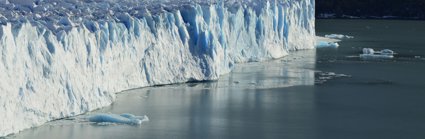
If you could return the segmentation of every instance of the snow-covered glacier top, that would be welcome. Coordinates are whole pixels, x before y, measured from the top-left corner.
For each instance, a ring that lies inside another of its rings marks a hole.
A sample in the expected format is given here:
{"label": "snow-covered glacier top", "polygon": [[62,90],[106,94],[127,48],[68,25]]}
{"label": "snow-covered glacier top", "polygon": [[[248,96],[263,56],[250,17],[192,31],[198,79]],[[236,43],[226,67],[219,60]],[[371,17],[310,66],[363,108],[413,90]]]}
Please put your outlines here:
{"label": "snow-covered glacier top", "polygon": [[[0,24],[4,25],[9,22],[17,23],[28,22],[32,23],[33,25],[46,27],[55,32],[63,30],[68,30],[73,27],[80,26],[88,23],[92,21],[109,21],[126,22],[122,20],[128,16],[140,18],[160,13],[181,9],[188,5],[198,4],[201,5],[224,4],[229,6],[234,5],[238,6],[242,4],[252,7],[260,6],[264,3],[269,1],[271,2],[284,3],[289,0],[0,0]],[[254,8],[260,10],[262,8]]]}

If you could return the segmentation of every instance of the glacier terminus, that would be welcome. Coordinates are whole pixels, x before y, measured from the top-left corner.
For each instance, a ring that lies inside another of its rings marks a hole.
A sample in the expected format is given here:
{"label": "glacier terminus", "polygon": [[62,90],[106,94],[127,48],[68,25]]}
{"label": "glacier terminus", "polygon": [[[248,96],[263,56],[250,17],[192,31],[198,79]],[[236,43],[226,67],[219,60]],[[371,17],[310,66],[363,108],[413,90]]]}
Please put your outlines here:
{"label": "glacier terminus", "polygon": [[67,0],[0,0],[0,136],[6,136],[33,127],[39,126],[49,121],[77,115],[107,106],[114,102],[115,93],[129,89],[157,85],[212,80],[217,80],[223,74],[229,73],[236,63],[270,60],[282,57],[296,50],[315,48],[315,0],[182,0],[178,1],[170,0]]}

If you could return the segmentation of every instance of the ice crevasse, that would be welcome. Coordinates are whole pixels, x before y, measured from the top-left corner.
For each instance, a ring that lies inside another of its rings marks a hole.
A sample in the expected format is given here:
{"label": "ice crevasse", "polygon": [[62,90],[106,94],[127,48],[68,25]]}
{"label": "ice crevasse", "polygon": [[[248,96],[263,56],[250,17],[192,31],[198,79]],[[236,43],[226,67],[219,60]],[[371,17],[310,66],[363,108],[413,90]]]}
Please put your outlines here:
{"label": "ice crevasse", "polygon": [[[109,11],[108,16],[71,18],[72,14],[59,14],[62,16],[42,15],[35,13],[24,13],[20,15],[15,13],[4,13],[6,5],[24,12],[26,8],[33,12],[43,0],[35,0],[28,4],[23,0],[19,3],[14,3],[10,0],[0,0],[4,16],[0,17],[0,137],[15,133],[25,129],[37,126],[49,121],[80,114],[109,105],[115,100],[115,93],[128,89],[163,84],[180,83],[190,81],[215,80],[221,75],[230,72],[236,63],[267,60],[282,57],[294,50],[305,49],[314,49],[315,42],[314,17],[314,0],[271,0],[239,2],[213,2],[209,3],[195,2],[188,2],[175,6],[168,7],[161,4],[147,8],[125,7],[133,12]],[[100,0],[92,3],[109,5],[113,3]],[[65,5],[71,3],[79,0],[64,0]],[[28,15],[34,18],[22,18]],[[48,11],[48,7],[41,10]]]}

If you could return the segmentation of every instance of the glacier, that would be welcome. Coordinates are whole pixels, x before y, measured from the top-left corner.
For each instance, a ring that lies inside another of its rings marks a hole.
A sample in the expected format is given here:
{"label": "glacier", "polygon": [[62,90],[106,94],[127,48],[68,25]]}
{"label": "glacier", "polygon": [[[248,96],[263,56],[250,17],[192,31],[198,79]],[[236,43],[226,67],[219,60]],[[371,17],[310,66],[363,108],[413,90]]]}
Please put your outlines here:
{"label": "glacier", "polygon": [[0,117],[0,137],[9,135],[33,127],[39,126],[49,121],[82,114],[114,103],[115,93],[129,89],[164,84],[181,83],[192,81],[216,80],[223,74],[229,73],[237,63],[268,60],[282,57],[295,50],[314,49],[316,42],[315,35],[314,0],[256,0],[178,1],[128,0],[124,1],[110,0],[0,0]]}

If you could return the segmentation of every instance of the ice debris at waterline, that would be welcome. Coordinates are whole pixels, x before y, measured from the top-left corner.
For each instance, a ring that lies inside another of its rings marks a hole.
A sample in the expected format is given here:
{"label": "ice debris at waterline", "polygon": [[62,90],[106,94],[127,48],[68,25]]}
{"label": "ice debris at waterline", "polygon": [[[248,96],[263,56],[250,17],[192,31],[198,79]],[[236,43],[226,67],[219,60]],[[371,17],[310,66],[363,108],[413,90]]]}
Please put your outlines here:
{"label": "ice debris at waterline", "polygon": [[325,35],[326,38],[337,39],[351,39],[355,37],[353,36],[351,36],[339,34],[328,34],[330,35]]}
{"label": "ice debris at waterline", "polygon": [[315,44],[314,15],[314,0],[232,0],[224,2],[216,1],[165,1],[143,0],[136,1],[94,0],[0,0],[0,54],[0,118],[0,137],[28,128],[38,126],[48,121],[73,116],[110,105],[115,99],[115,92],[135,88],[163,84],[180,83],[190,81],[215,80],[222,74],[230,72],[235,63],[273,59],[287,55],[291,50],[306,49],[313,49]]}
{"label": "ice debris at waterline", "polygon": [[119,114],[121,115],[115,114],[95,114],[97,115],[93,115],[86,118],[89,122],[92,122],[100,124],[109,123],[123,124],[134,125],[140,125],[145,122],[148,122],[149,120],[149,119],[146,115],[142,116],[137,116],[130,114]]}
{"label": "ice debris at waterline", "polygon": [[374,49],[370,48],[363,48],[363,54],[360,54],[360,58],[368,60],[366,59],[390,59],[394,58],[394,53],[395,55],[394,51],[387,49],[386,49],[379,51],[375,51]]}
{"label": "ice debris at waterline", "polygon": [[339,46],[340,45],[336,42],[332,42],[321,41],[317,42],[316,47],[319,48],[323,48],[327,47],[334,48],[338,48]]}
{"label": "ice debris at waterline", "polygon": [[338,42],[342,41],[341,40],[328,38],[317,36],[316,37],[316,48],[327,48],[325,47],[334,48],[338,48],[339,46]]}
{"label": "ice debris at waterline", "polygon": [[332,72],[326,72],[320,71],[316,71],[315,74],[316,80],[315,78],[315,83],[316,85],[320,85],[325,83],[330,80],[338,78],[349,78],[352,76],[350,75],[343,74],[339,74]]}

